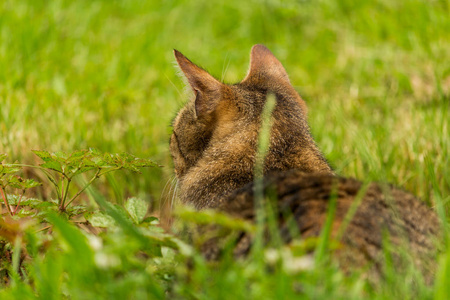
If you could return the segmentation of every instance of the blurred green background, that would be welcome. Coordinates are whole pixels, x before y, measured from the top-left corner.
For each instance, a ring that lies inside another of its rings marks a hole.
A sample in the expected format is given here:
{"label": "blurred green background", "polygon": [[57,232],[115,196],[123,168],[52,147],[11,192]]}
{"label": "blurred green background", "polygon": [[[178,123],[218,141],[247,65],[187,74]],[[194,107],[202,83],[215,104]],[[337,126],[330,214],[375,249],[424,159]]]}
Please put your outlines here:
{"label": "blurred green background", "polygon": [[[9,161],[38,163],[30,150],[37,149],[72,151],[92,147],[108,152],[126,151],[139,157],[151,158],[165,167],[143,171],[143,175],[119,173],[98,183],[97,187],[113,201],[122,202],[124,196],[135,195],[149,199],[157,210],[163,189],[174,190],[169,181],[173,177],[168,144],[171,130],[169,126],[177,111],[190,96],[174,67],[173,48],[177,49],[218,78],[230,83],[239,82],[246,74],[251,46],[257,43],[266,44],[285,66],[292,82],[309,106],[309,122],[317,143],[339,174],[365,179],[391,182],[404,187],[430,202],[437,193],[448,202],[450,191],[449,151],[450,45],[450,1],[389,0],[287,1],[202,1],[171,1],[81,0],[77,1],[5,0],[0,3],[0,153],[9,153]],[[42,197],[51,197],[43,190]]]}

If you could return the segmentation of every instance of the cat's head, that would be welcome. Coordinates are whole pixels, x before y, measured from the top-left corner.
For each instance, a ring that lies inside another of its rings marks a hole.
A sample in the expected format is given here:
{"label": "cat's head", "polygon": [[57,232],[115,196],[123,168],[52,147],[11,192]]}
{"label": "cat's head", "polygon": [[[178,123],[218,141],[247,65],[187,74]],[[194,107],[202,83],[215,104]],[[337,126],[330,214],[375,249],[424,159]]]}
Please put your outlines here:
{"label": "cat's head", "polygon": [[[173,157],[176,175],[179,179],[194,166],[204,156],[205,150],[213,144],[217,145],[232,136],[236,139],[223,147],[243,147],[242,151],[248,151],[254,148],[260,124],[260,118],[267,94],[272,93],[276,95],[277,104],[273,113],[274,123],[272,131],[272,151],[269,155],[282,156],[301,144],[306,145],[305,150],[309,147],[308,143],[314,144],[309,135],[309,129],[306,122],[306,105],[290,83],[288,76],[283,66],[269,50],[264,45],[254,45],[251,51],[249,71],[245,78],[239,83],[231,85],[225,84],[217,80],[206,71],[194,64],[178,51],[174,51],[177,62],[188,82],[194,96],[178,114],[173,123],[173,133],[171,137],[170,148]],[[276,169],[289,169],[297,166],[276,167]],[[273,158],[273,165],[277,164],[277,158]]]}

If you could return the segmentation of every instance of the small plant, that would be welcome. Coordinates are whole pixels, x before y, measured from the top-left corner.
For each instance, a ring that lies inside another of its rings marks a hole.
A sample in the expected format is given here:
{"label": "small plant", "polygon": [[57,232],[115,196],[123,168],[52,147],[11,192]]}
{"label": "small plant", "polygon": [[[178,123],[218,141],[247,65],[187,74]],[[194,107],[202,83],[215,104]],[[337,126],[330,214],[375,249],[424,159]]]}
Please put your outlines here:
{"label": "small plant", "polygon": [[[6,154],[0,154],[0,194],[4,202],[8,212],[10,216],[14,216],[16,214],[24,194],[27,189],[41,185],[39,183],[31,179],[26,179],[14,174],[21,170],[21,168],[16,166],[7,165],[2,162],[6,157]],[[14,189],[19,191],[19,194],[14,212],[11,208],[10,204],[10,200],[8,196],[7,189]]]}
{"label": "small plant", "polygon": [[[114,171],[124,169],[139,173],[139,169],[145,167],[154,167],[159,165],[150,160],[139,158],[127,153],[116,154],[102,153],[94,149],[80,150],[69,153],[61,151],[53,152],[38,150],[32,151],[45,162],[39,165],[7,164],[1,164],[0,175],[2,180],[0,184],[2,196],[6,205],[8,201],[5,191],[6,186],[19,189],[24,193],[26,189],[39,185],[40,184],[30,179],[25,180],[18,176],[10,175],[21,170],[22,167],[29,167],[41,170],[45,175],[56,190],[58,210],[61,212],[65,212],[68,206],[97,179],[106,174]],[[73,195],[69,196],[69,189],[75,177],[92,170],[95,174]],[[20,199],[13,213],[8,204],[7,206],[11,216],[16,212],[20,202]],[[7,156],[3,153],[0,157],[0,162]]]}

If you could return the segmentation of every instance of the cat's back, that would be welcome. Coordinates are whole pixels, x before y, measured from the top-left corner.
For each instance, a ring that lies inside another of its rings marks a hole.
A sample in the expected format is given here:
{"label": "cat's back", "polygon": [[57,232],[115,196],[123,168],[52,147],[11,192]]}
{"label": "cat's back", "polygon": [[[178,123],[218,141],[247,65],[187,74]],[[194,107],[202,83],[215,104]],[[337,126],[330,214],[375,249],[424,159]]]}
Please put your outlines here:
{"label": "cat's back", "polygon": [[[385,248],[391,245],[395,261],[399,264],[402,251],[410,256],[408,260],[423,272],[429,282],[434,269],[437,250],[436,243],[439,237],[440,225],[437,215],[419,199],[404,190],[388,185],[374,183],[364,184],[357,180],[324,174],[312,174],[294,170],[270,175],[264,179],[264,193],[276,198],[276,207],[281,237],[286,244],[299,237],[306,238],[319,236],[330,213],[330,205],[336,205],[332,215],[331,238],[343,245],[337,251],[337,256],[343,269],[362,267],[375,263],[376,267],[370,269],[378,275],[381,275]],[[254,184],[250,183],[223,200],[219,208],[235,217],[253,221],[256,217],[255,210]],[[297,228],[294,234],[286,220],[292,216]],[[247,250],[241,249],[243,255]]]}

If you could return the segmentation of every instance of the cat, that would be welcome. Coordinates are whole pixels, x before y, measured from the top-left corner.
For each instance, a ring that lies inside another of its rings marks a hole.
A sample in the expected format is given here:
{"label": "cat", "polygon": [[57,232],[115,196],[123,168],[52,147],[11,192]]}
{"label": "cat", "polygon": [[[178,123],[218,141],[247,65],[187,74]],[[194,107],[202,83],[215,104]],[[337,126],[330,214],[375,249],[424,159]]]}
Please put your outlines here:
{"label": "cat", "polygon": [[[379,276],[382,263],[383,231],[388,230],[391,242],[397,246],[406,244],[413,256],[412,262],[423,272],[429,282],[436,251],[435,242],[440,232],[439,221],[434,211],[412,195],[395,187],[373,183],[366,187],[357,180],[338,177],[319,150],[311,135],[307,120],[307,106],[292,86],[286,71],[277,58],[264,45],[254,45],[251,51],[249,71],[243,81],[232,85],[224,84],[193,63],[178,51],[174,50],[176,60],[195,96],[180,111],[174,120],[170,146],[176,176],[179,182],[179,193],[182,202],[192,205],[197,209],[216,209],[246,220],[255,220],[253,175],[263,108],[268,94],[275,94],[276,104],[272,114],[272,125],[268,152],[264,162],[264,188],[276,191],[280,234],[286,244],[295,238],[287,228],[286,215],[291,214],[302,238],[319,236],[327,215],[330,199],[336,199],[336,209],[331,229],[331,237],[336,237],[343,246],[335,255],[343,269],[373,264],[377,267],[371,268]],[[242,256],[248,253],[252,243],[252,236],[242,232],[234,250],[235,256]],[[217,239],[213,238],[204,244],[202,251],[208,259],[218,259],[221,250]],[[361,200],[350,221],[345,219],[357,197]]]}

